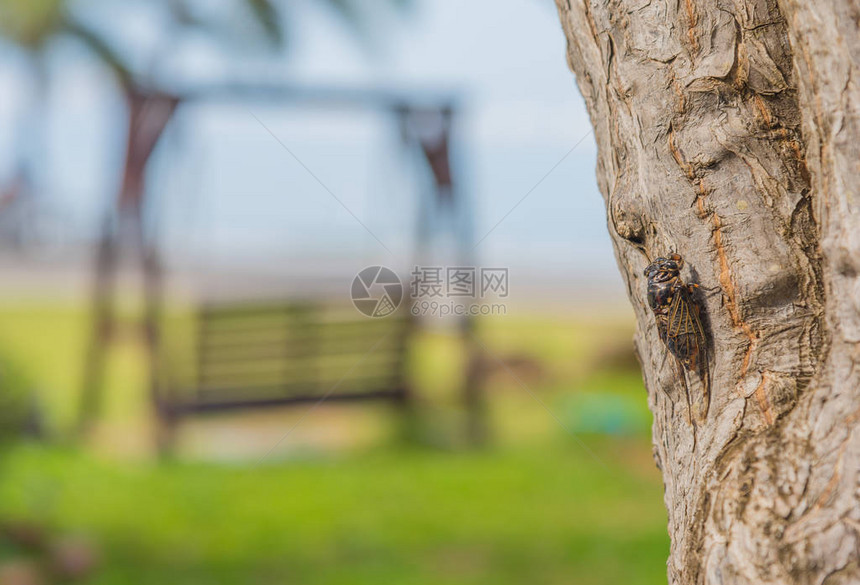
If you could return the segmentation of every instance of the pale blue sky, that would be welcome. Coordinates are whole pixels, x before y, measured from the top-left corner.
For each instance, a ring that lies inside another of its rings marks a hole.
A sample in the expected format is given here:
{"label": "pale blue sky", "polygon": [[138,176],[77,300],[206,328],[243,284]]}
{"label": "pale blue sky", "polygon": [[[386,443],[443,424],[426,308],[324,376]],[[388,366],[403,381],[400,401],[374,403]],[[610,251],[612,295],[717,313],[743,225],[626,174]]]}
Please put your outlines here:
{"label": "pale blue sky", "polygon": [[[594,179],[594,144],[582,100],[566,65],[564,40],[552,2],[533,0],[417,0],[406,16],[386,16],[384,32],[376,26],[371,51],[361,49],[343,25],[315,2],[298,2],[289,53],[278,60],[258,58],[242,61],[241,73],[313,84],[388,87],[412,91],[428,90],[460,94],[463,106],[459,133],[459,178],[476,202],[478,239],[535,188],[477,249],[480,263],[517,267],[552,283],[576,286],[577,280],[590,279],[619,293],[620,286],[606,228],[603,204]],[[261,104],[243,105],[217,103],[183,110],[167,137],[149,183],[165,203],[161,206],[169,246],[212,259],[304,257],[344,252],[365,263],[386,262],[386,252],[293,160],[251,116],[258,116],[388,247],[401,249],[409,238],[403,228],[411,221],[410,180],[395,152],[395,128],[381,115],[305,110]],[[47,191],[76,229],[91,227],[99,205],[116,185],[116,165],[122,157],[121,104],[103,71],[88,63],[79,47],[67,41],[52,47]],[[93,16],[93,22],[118,30],[117,42],[131,54],[160,55],[156,75],[178,83],[217,78],[239,61],[213,52],[199,38],[166,47],[157,16],[142,0],[117,3]],[[7,48],[0,57],[0,84],[22,87],[21,61]],[[0,94],[0,118],[15,117],[25,91]],[[14,147],[8,132],[0,134],[0,165],[7,165]],[[547,174],[583,136],[581,145]],[[82,5],[103,6],[99,0],[86,0]]]}

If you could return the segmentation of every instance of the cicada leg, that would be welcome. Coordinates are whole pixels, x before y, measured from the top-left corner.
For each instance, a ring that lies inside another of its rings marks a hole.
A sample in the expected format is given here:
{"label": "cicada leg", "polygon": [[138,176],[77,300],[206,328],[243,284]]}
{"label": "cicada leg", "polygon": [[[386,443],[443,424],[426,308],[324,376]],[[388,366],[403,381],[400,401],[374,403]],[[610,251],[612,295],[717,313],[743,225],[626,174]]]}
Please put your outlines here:
{"label": "cicada leg", "polygon": [[705,287],[699,284],[691,283],[685,285],[688,293],[693,294],[698,290],[702,290],[711,295],[721,292],[723,290],[719,287]]}

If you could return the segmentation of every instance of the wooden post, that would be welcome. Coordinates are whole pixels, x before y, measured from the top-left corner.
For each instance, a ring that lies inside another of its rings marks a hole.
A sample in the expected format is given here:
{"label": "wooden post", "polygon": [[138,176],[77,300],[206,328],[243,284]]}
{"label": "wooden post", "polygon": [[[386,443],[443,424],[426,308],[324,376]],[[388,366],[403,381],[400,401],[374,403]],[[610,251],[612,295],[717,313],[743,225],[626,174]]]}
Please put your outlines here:
{"label": "wooden post", "polygon": [[107,350],[116,328],[115,310],[116,278],[122,245],[129,240],[140,255],[144,279],[145,313],[143,330],[153,383],[156,381],[155,362],[157,351],[161,280],[156,247],[147,241],[143,219],[145,191],[145,171],[150,157],[178,103],[176,98],[163,94],[150,94],[132,87],[126,87],[129,123],[126,154],[122,183],[115,205],[111,205],[106,212],[94,268],[94,281],[92,309],[93,323],[91,338],[84,367],[77,426],[78,436],[86,433],[101,410],[103,399],[103,381]]}
{"label": "wooden post", "polygon": [[[458,263],[463,266],[475,266],[471,208],[465,194],[455,188],[452,166],[450,142],[453,119],[453,109],[449,105],[428,111],[413,111],[413,117],[417,118],[412,125],[412,131],[430,168],[435,184],[435,206],[439,212],[445,214],[450,227],[456,238],[458,247]],[[475,334],[475,319],[469,310],[458,322],[463,350],[467,357],[462,390],[462,401],[466,415],[466,437],[469,443],[476,446],[486,444],[488,437],[487,412],[480,355],[480,348],[473,338]]]}

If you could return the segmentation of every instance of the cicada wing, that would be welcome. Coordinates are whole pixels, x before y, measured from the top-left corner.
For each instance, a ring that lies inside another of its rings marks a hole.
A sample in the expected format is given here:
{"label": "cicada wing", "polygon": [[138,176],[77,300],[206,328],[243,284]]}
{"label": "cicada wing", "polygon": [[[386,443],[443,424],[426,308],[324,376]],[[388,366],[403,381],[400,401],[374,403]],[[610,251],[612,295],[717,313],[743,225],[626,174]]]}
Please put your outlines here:
{"label": "cicada wing", "polygon": [[710,377],[708,359],[706,348],[707,341],[696,303],[689,291],[685,288],[679,288],[673,298],[669,309],[668,330],[667,334],[670,341],[669,347],[672,352],[684,365],[688,371],[695,372],[702,381],[703,387],[702,405],[699,413],[702,419],[706,416],[709,407],[710,391]]}
{"label": "cicada wing", "polygon": [[691,296],[680,286],[671,299],[668,312],[667,334],[668,344],[671,351],[689,369],[694,369],[700,353],[704,349],[702,328],[695,310]]}
{"label": "cicada wing", "polygon": [[702,407],[700,414],[701,419],[704,420],[707,416],[709,408],[710,398],[710,388],[711,382],[707,352],[703,352],[701,356],[699,367],[699,375],[702,381],[703,386]]}

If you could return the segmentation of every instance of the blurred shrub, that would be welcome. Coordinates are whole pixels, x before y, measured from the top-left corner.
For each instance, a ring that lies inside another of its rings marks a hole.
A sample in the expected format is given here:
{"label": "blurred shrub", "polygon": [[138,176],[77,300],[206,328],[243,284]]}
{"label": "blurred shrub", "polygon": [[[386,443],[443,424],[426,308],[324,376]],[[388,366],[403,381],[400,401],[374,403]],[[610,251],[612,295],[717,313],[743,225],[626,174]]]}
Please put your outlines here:
{"label": "blurred shrub", "polygon": [[24,46],[33,48],[41,46],[45,40],[58,30],[63,20],[65,4],[65,0],[0,0],[0,35]]}
{"label": "blurred shrub", "polygon": [[650,425],[650,418],[641,396],[612,392],[582,392],[569,396],[563,405],[564,418],[572,431],[578,433],[593,433],[613,435],[633,435],[647,433]]}
{"label": "blurred shrub", "polygon": [[596,354],[593,361],[592,368],[593,371],[640,372],[640,365],[632,339],[628,338],[621,338],[619,339],[614,339],[602,345]]}
{"label": "blurred shrub", "polygon": [[27,372],[15,362],[7,357],[4,353],[0,352],[0,445],[4,445],[24,435],[39,435],[42,430],[33,383]]}

